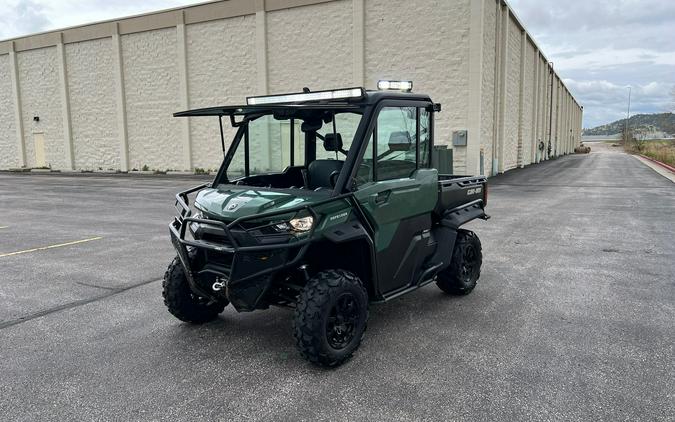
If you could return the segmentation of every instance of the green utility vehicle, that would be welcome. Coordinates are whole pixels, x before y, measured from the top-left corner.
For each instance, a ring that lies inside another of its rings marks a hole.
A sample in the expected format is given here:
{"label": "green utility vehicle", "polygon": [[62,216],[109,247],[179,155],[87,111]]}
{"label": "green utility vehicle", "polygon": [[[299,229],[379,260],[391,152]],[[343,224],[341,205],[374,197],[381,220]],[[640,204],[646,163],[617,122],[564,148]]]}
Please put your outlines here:
{"label": "green utility vehicle", "polygon": [[[411,93],[412,81],[380,81],[377,92],[356,88],[333,90],[247,98],[247,105],[215,107],[181,112],[173,116],[216,116],[219,121],[224,160],[213,182],[179,193],[176,197],[177,216],[170,225],[170,235],[178,255],[166,270],[163,286],[164,302],[172,314],[185,322],[202,323],[215,319],[229,303],[239,312],[268,308],[271,304],[294,308],[293,332],[300,353],[315,365],[334,366],[345,362],[359,346],[366,328],[369,303],[383,303],[434,281],[442,291],[456,295],[470,294],[479,278],[482,259],[480,239],[472,232],[459,227],[475,218],[488,219],[484,211],[487,201],[487,178],[439,174],[432,164],[434,115],[442,109],[427,96]],[[234,133],[230,148],[225,150],[223,123],[229,122]]]}

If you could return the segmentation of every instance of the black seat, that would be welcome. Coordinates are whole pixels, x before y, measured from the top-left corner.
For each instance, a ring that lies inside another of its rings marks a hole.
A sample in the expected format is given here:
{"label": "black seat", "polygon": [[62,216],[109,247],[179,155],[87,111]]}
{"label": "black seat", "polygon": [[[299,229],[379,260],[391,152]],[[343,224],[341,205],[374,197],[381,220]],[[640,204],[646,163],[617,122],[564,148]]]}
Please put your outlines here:
{"label": "black seat", "polygon": [[[308,188],[313,190],[319,188],[333,188],[334,186],[331,180],[331,175],[336,172],[340,172],[344,163],[342,160],[324,159],[319,159],[310,163],[308,167]],[[329,152],[346,152],[341,148],[343,147],[342,140],[340,133],[327,133],[324,137],[323,145],[325,150]]]}
{"label": "black seat", "polygon": [[308,167],[308,187],[313,190],[319,188],[332,188],[334,187],[331,182],[331,175],[335,172],[339,173],[343,166],[344,162],[340,160],[326,159],[322,159],[320,160],[316,160],[310,163]]}

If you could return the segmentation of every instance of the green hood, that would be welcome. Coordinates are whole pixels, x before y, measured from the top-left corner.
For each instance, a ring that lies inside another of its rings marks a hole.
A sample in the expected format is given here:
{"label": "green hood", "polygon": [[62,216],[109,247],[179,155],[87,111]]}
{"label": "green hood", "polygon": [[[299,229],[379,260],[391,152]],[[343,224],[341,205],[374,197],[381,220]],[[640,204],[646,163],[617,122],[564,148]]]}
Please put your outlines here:
{"label": "green hood", "polygon": [[288,209],[302,204],[311,203],[326,198],[331,192],[322,193],[310,192],[294,189],[292,193],[286,192],[255,189],[244,187],[221,186],[216,188],[206,188],[199,192],[195,201],[197,207],[211,217],[231,221],[237,218],[265,213],[277,210]]}

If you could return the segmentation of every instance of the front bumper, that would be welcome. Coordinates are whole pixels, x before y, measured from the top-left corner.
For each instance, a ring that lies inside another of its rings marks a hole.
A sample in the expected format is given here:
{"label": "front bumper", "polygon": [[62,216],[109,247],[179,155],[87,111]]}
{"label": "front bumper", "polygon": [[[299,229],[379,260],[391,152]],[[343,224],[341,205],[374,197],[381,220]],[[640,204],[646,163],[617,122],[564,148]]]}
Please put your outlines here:
{"label": "front bumper", "polygon": [[[275,274],[282,270],[298,265],[310,244],[314,228],[300,238],[292,237],[284,243],[264,244],[249,234],[253,229],[244,227],[246,222],[304,210],[317,220],[317,214],[307,205],[293,209],[240,218],[230,223],[216,220],[193,218],[189,206],[188,195],[205,187],[203,185],[176,195],[176,207],[179,213],[169,225],[169,229],[172,243],[184,268],[189,285],[195,294],[216,301],[226,298],[239,311],[249,311],[266,306],[262,298],[269,289]],[[209,236],[208,240],[196,238],[189,227],[194,223],[208,228],[210,233],[216,232],[220,236]],[[226,285],[224,291],[214,291],[211,286],[199,281],[209,277],[213,277]],[[199,253],[197,259],[189,253],[188,248],[196,248]]]}

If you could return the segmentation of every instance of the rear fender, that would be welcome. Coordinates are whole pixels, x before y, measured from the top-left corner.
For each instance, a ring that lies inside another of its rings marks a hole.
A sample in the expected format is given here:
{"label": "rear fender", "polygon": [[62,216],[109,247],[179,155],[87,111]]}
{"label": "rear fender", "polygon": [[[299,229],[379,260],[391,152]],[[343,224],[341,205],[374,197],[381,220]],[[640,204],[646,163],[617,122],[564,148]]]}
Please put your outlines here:
{"label": "rear fender", "polygon": [[481,199],[459,207],[444,212],[440,224],[453,229],[456,230],[463,225],[475,219],[479,218],[485,220],[489,219],[491,217],[485,213],[484,208],[483,200]]}
{"label": "rear fender", "polygon": [[490,218],[484,211],[484,204],[483,200],[478,200],[463,206],[445,212],[442,218],[432,230],[432,234],[437,245],[436,250],[430,259],[431,266],[441,264],[439,271],[449,266],[457,236],[457,232],[461,226],[473,220],[478,218],[486,220]]}
{"label": "rear fender", "polygon": [[429,260],[431,266],[441,265],[440,266],[437,271],[440,271],[448,266],[449,266],[452,256],[457,235],[457,229],[449,227],[445,225],[439,224],[434,227],[431,232],[435,242],[436,242],[436,250]]}

